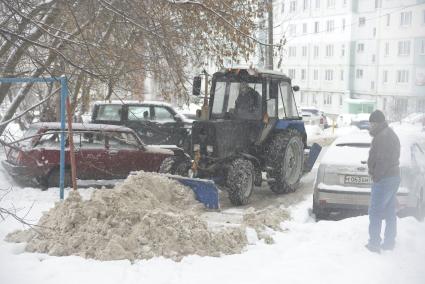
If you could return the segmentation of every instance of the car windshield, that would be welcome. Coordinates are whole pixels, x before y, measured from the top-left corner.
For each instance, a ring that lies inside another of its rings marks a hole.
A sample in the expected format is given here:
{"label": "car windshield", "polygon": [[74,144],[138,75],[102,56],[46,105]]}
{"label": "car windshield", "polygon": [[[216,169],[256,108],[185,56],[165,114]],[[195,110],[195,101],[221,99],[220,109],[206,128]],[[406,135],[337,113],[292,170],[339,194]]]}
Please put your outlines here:
{"label": "car windshield", "polygon": [[215,83],[214,98],[212,109],[212,115],[217,118],[226,116],[244,119],[261,119],[262,103],[262,83],[233,82],[229,81],[218,81]]}

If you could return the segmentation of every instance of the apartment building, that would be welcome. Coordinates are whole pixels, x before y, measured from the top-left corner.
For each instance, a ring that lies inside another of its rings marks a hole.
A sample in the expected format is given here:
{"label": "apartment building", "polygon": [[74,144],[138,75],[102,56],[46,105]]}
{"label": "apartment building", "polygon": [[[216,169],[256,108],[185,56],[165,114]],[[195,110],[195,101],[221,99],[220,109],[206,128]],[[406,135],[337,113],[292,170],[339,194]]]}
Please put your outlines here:
{"label": "apartment building", "polygon": [[275,58],[275,68],[286,73],[292,78],[294,83],[300,86],[302,91],[297,94],[298,104],[318,107],[329,113],[354,112],[367,112],[376,107],[383,110],[394,119],[412,112],[425,111],[425,0],[275,0],[274,4],[275,42],[284,37],[286,41],[284,51]]}

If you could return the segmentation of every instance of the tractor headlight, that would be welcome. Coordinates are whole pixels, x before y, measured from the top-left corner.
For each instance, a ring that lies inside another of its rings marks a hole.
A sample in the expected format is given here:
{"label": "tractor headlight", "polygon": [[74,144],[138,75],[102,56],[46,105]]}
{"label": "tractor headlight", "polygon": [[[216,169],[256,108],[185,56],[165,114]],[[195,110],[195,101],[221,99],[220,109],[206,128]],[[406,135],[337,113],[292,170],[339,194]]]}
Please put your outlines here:
{"label": "tractor headlight", "polygon": [[210,145],[207,145],[207,151],[208,153],[212,153],[214,151],[214,147]]}
{"label": "tractor headlight", "polygon": [[200,144],[195,144],[193,145],[193,149],[196,153],[196,151],[200,151]]}

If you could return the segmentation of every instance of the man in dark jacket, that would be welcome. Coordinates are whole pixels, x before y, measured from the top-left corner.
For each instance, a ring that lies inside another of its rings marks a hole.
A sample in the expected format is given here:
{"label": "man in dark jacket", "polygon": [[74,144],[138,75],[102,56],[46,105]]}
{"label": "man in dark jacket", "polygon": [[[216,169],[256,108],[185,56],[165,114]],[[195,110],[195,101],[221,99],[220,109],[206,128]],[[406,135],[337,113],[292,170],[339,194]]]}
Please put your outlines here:
{"label": "man in dark jacket", "polygon": [[[370,133],[373,138],[371,147],[369,152],[368,165],[369,173],[373,181],[369,209],[369,241],[366,246],[370,251],[379,253],[381,249],[388,250],[392,250],[395,245],[395,239],[397,231],[396,202],[396,196],[398,188],[400,184],[400,171],[399,167],[400,149],[400,143],[398,137],[388,125],[382,112],[376,109],[370,116]],[[381,245],[381,234],[382,220],[385,220],[385,228],[384,241]]]}

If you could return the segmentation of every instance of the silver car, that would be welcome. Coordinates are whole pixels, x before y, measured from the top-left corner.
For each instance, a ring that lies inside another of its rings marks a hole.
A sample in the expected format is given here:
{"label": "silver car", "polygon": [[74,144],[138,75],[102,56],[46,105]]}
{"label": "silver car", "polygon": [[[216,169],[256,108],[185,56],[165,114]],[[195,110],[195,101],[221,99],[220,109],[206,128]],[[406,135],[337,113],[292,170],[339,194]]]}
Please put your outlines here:
{"label": "silver car", "polygon": [[[313,212],[318,219],[327,218],[332,212],[354,212],[360,214],[367,213],[369,203],[372,180],[368,174],[367,160],[372,138],[367,131],[359,131],[336,139],[324,155],[319,167],[314,185],[313,204]],[[424,199],[425,183],[425,133],[416,131],[407,131],[395,129],[400,139],[401,147],[400,167],[401,171],[401,184],[397,194],[399,212],[409,212],[409,215],[414,215],[421,219],[423,218],[425,203]]]}

